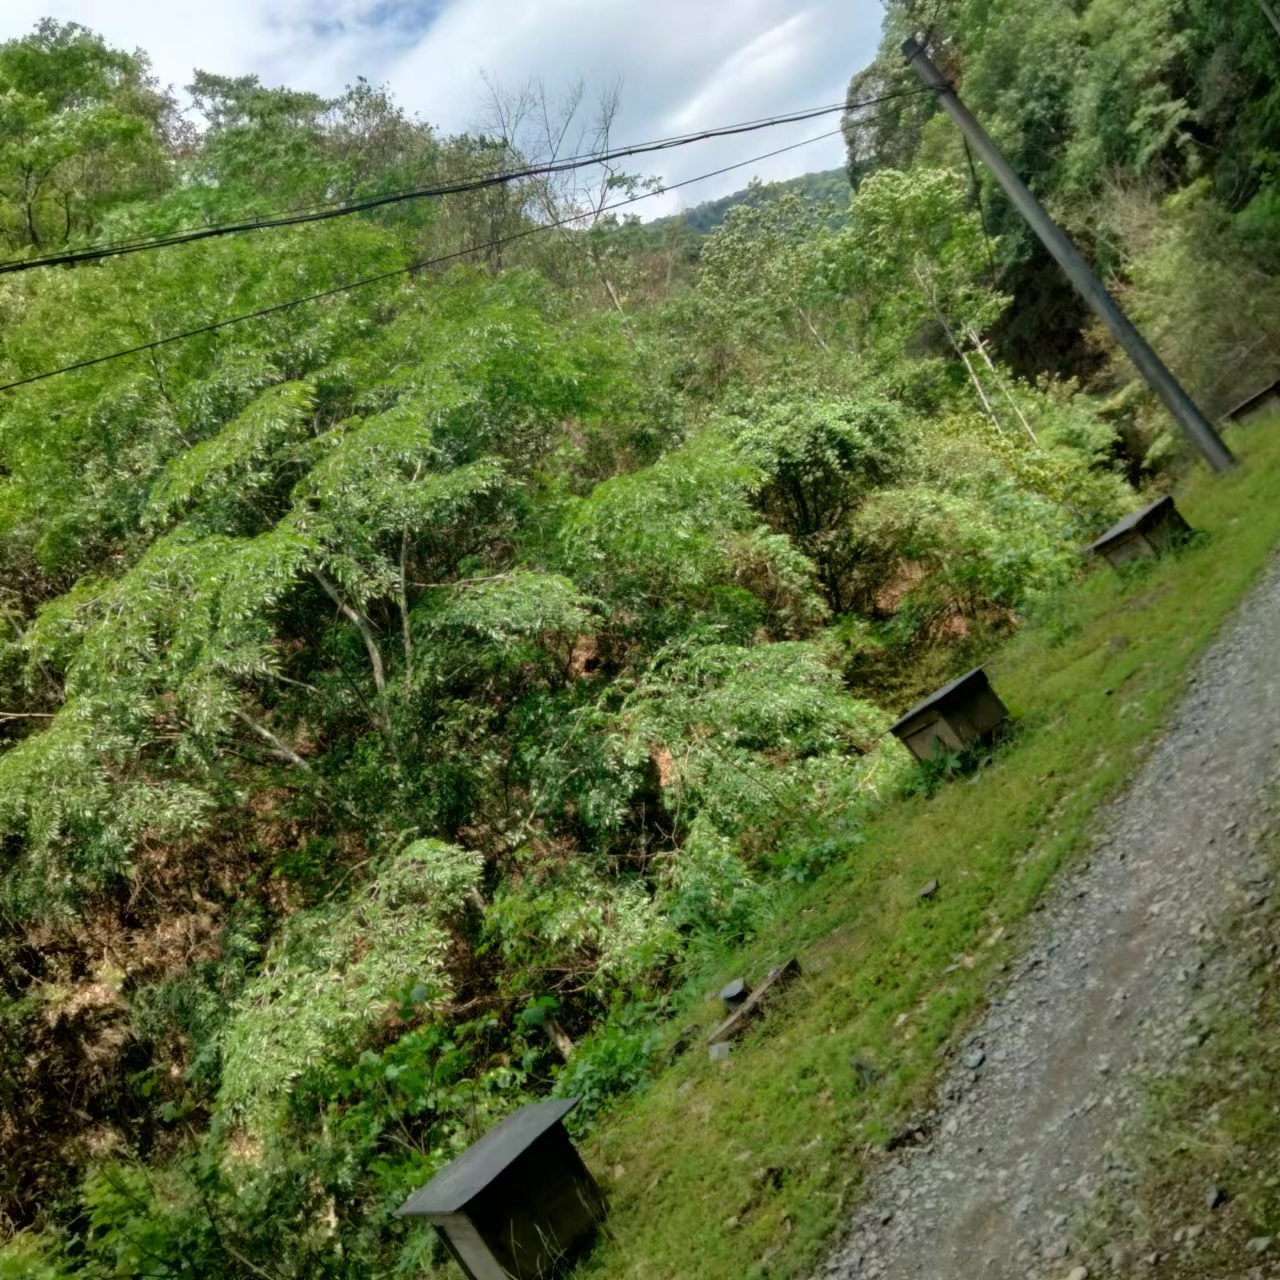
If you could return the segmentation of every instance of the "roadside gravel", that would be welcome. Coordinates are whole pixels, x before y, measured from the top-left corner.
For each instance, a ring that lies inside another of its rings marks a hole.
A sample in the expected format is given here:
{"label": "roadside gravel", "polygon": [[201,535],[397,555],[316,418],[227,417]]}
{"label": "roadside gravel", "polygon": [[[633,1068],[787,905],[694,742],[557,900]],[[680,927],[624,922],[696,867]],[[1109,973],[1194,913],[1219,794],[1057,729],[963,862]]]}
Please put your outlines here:
{"label": "roadside gravel", "polygon": [[867,1198],[820,1275],[841,1280],[1041,1280],[1081,1275],[1069,1252],[1073,1225],[1117,1169],[1116,1138],[1141,1105],[1143,1080],[1200,1040],[1202,1013],[1212,1001],[1231,998],[1231,956],[1213,944],[1220,920],[1272,891],[1268,862],[1259,848],[1280,768],[1280,564],[1278,560],[1202,658],[1173,723],[1124,795],[1098,815],[1098,833],[1088,858],[1052,890],[1029,945],[958,1058],[920,1132],[920,1142],[878,1170]]}

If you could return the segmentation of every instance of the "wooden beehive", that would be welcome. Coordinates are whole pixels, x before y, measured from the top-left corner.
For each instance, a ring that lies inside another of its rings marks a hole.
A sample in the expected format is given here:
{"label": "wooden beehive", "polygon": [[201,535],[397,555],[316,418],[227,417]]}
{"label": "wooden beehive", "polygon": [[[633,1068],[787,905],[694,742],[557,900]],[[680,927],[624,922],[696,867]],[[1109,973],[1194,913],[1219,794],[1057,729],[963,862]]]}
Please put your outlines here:
{"label": "wooden beehive", "polygon": [[962,750],[992,737],[997,729],[1008,717],[1007,708],[992,689],[984,670],[977,668],[940,689],[909,711],[889,730],[904,743],[920,761],[924,761]]}
{"label": "wooden beehive", "polygon": [[1280,380],[1259,391],[1233,408],[1225,415],[1226,419],[1238,425],[1249,425],[1267,418],[1280,416]]}
{"label": "wooden beehive", "polygon": [[1086,548],[1086,552],[1103,556],[1113,567],[1118,568],[1134,560],[1159,556],[1190,535],[1191,529],[1176,508],[1172,497],[1166,496],[1124,518]]}
{"label": "wooden beehive", "polygon": [[606,1209],[597,1185],[569,1138],[561,1122],[580,1100],[566,1099],[531,1104],[510,1115],[408,1199],[396,1216],[425,1218],[439,1230],[448,1249],[469,1280],[539,1280],[572,1261],[591,1238]]}

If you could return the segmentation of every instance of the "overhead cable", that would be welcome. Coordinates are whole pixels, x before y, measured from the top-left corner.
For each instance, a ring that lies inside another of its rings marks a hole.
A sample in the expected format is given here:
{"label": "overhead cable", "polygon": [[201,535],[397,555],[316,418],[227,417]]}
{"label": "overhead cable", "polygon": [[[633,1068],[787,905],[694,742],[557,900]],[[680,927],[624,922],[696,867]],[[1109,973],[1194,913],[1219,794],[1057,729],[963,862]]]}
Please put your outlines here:
{"label": "overhead cable", "polygon": [[707,140],[739,135],[818,118],[824,115],[877,105],[888,100],[931,92],[927,89],[911,89],[882,95],[855,103],[834,104],[608,150],[582,154],[545,164],[492,173],[429,187],[406,190],[274,217],[214,225],[28,259],[16,259],[0,262],[0,274],[18,273],[46,267],[72,265],[219,237],[329,220],[410,201],[476,191],[521,180],[554,175],[630,157],[659,152]]}
{"label": "overhead cable", "polygon": [[[300,306],[472,256],[559,227],[571,226],[595,215],[594,211],[588,214],[581,213],[533,226],[443,255],[414,262],[402,267],[347,282],[322,291],[214,322],[138,345],[28,376],[0,386],[2,392],[154,349],[252,320],[268,317]],[[837,129],[774,150],[655,190],[603,205],[599,213],[611,211],[754,164],[840,134],[843,130]]]}

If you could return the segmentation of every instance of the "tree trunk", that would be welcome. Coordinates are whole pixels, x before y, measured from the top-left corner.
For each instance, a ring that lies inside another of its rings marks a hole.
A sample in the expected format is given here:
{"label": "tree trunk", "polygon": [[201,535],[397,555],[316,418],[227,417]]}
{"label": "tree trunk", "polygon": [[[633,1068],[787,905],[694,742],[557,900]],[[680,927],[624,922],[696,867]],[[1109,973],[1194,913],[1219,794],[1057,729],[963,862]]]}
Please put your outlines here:
{"label": "tree trunk", "polygon": [[1038,439],[1030,424],[1018,405],[986,350],[986,344],[971,326],[968,331],[971,340],[983,358],[988,368],[996,378],[997,384],[1013,409],[1033,443],[1038,445]]}
{"label": "tree trunk", "polygon": [[571,1061],[576,1051],[576,1046],[554,1017],[547,1016],[543,1024],[549,1038],[559,1054],[565,1062]]}

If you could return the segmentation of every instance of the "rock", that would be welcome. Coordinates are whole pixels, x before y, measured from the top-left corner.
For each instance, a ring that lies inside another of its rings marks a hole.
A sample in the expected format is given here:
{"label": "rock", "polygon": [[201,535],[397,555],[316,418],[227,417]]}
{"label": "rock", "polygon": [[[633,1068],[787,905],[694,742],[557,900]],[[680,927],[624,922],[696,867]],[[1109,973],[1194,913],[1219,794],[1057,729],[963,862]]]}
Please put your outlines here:
{"label": "rock", "polygon": [[1260,1236],[1249,1239],[1245,1247],[1248,1252],[1255,1255],[1259,1255],[1267,1251],[1271,1246],[1274,1238],[1266,1236]]}
{"label": "rock", "polygon": [[1220,1187],[1216,1185],[1210,1185],[1205,1194],[1205,1202],[1206,1206],[1210,1211],[1218,1208],[1225,1203],[1228,1198],[1227,1193]]}
{"label": "rock", "polygon": [[930,879],[918,892],[918,897],[922,900],[928,900],[934,898],[937,894],[940,887],[937,879]]}
{"label": "rock", "polygon": [[744,979],[737,977],[720,990],[719,996],[729,1014],[737,1011],[750,995],[750,989]]}
{"label": "rock", "polygon": [[1083,1266],[1078,1266],[1068,1273],[1066,1280],[1088,1280],[1089,1273],[1087,1268]]}
{"label": "rock", "polygon": [[1056,1261],[1066,1258],[1070,1249],[1069,1243],[1065,1240],[1056,1240],[1045,1246],[1042,1250],[1042,1256],[1048,1261]]}
{"label": "rock", "polygon": [[715,1062],[727,1062],[730,1055],[730,1044],[726,1041],[722,1041],[711,1045],[709,1051],[710,1059]]}
{"label": "rock", "polygon": [[986,1059],[986,1055],[983,1049],[976,1049],[964,1056],[963,1062],[965,1067],[970,1070],[977,1070],[982,1066]]}
{"label": "rock", "polygon": [[1133,1261],[1132,1255],[1128,1249],[1120,1246],[1111,1250],[1108,1256],[1109,1265],[1113,1271],[1123,1274],[1131,1268]]}

